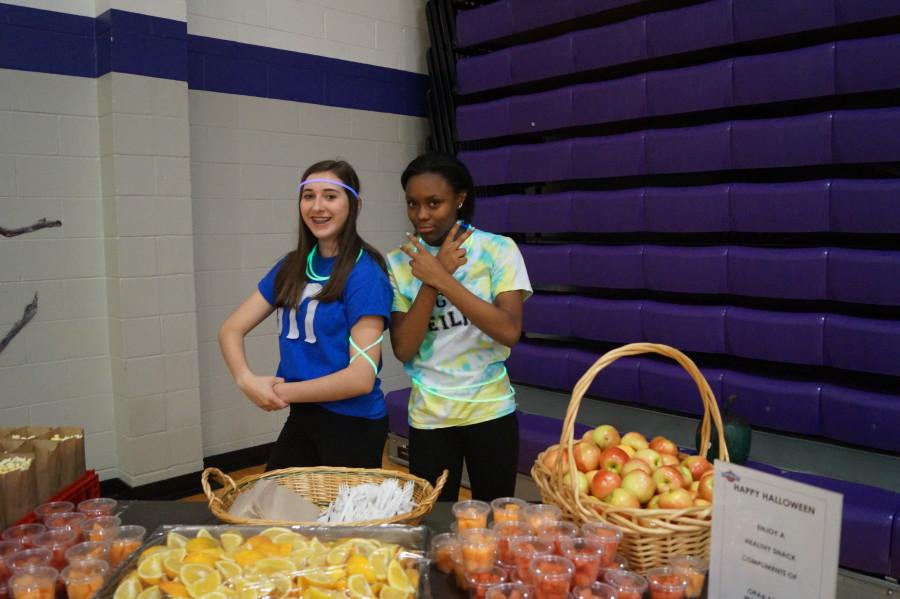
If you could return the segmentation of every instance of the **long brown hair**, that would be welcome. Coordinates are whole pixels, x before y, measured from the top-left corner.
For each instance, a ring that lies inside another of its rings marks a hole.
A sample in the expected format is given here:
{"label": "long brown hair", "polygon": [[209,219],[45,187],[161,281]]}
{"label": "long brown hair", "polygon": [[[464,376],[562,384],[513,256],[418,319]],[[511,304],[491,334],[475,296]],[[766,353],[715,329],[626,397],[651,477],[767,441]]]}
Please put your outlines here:
{"label": "long brown hair", "polygon": [[[338,239],[338,255],[330,276],[323,288],[315,297],[319,301],[326,302],[340,299],[347,279],[355,264],[361,248],[373,258],[382,269],[386,270],[385,260],[378,251],[359,236],[356,226],[359,213],[359,201],[347,191],[343,190],[349,201],[349,212],[347,220]],[[275,278],[276,306],[285,307],[294,307],[298,305],[307,281],[306,274],[307,257],[318,241],[304,222],[301,215],[297,248],[287,255]],[[326,160],[314,164],[307,168],[300,181],[305,181],[311,174],[328,172],[333,174],[346,185],[360,192],[360,184],[357,174],[350,164],[342,160]],[[302,190],[298,191],[298,212]]]}

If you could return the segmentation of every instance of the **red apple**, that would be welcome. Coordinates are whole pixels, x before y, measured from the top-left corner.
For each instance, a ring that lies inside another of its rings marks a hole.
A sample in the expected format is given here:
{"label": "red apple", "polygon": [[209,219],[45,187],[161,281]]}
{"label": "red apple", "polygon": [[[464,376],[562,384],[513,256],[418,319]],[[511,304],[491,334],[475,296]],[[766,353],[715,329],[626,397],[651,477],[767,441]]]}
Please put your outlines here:
{"label": "red apple", "polygon": [[633,508],[640,508],[640,502],[634,493],[624,488],[617,488],[609,495],[606,501],[611,505],[618,507]]}
{"label": "red apple", "polygon": [[627,454],[629,458],[634,457],[634,455],[636,451],[633,447],[627,445],[621,444],[619,444],[614,447],[617,447],[623,451]]}
{"label": "red apple", "polygon": [[595,445],[592,441],[583,441],[576,444],[573,449],[575,465],[579,471],[584,472],[597,469],[599,466],[602,450]]}
{"label": "red apple", "polygon": [[[589,486],[587,479],[583,473],[576,470],[575,472],[577,491],[582,494],[588,494]],[[563,478],[563,484],[568,489],[570,489],[572,484],[571,476],[572,472],[570,471],[565,474]]]}
{"label": "red apple", "polygon": [[703,499],[712,502],[713,500],[713,492],[714,472],[708,472],[702,476],[699,482],[698,494]]}
{"label": "red apple", "polygon": [[628,457],[626,453],[617,447],[609,447],[603,451],[600,458],[600,465],[603,470],[608,470],[620,474],[623,466],[628,461]]}
{"label": "red apple", "polygon": [[607,498],[615,489],[619,488],[622,480],[620,476],[614,472],[607,470],[601,470],[592,478],[590,485],[590,490],[592,495],[602,500]]}
{"label": "red apple", "polygon": [[659,496],[658,494],[653,496],[647,504],[646,508],[649,509],[659,509],[659,502],[660,494]]}
{"label": "red apple", "polygon": [[684,487],[689,487],[694,480],[692,475],[690,471],[687,467],[682,464],[676,467],[682,476],[684,481]]}
{"label": "red apple", "polygon": [[690,492],[683,488],[669,491],[660,495],[659,506],[663,509],[682,509],[690,507],[693,505],[693,499],[691,496]]}
{"label": "red apple", "polygon": [[649,444],[644,436],[637,432],[632,431],[625,434],[621,440],[621,444],[627,445],[636,450],[644,449],[649,447]]}
{"label": "red apple", "polygon": [[656,487],[652,477],[647,473],[640,470],[635,470],[625,475],[622,479],[621,488],[631,491],[638,499],[642,503],[649,501],[656,491]]}
{"label": "red apple", "polygon": [[635,459],[639,459],[645,461],[650,466],[653,471],[663,465],[660,454],[654,450],[649,448],[645,448],[637,450],[634,456]]}
{"label": "red apple", "polygon": [[711,502],[702,498],[696,498],[694,501],[693,505],[696,507],[708,507],[712,505]]}
{"label": "red apple", "polygon": [[649,474],[652,474],[652,469],[646,462],[635,457],[628,460],[625,464],[622,469],[622,476],[634,470],[641,470]]}
{"label": "red apple", "polygon": [[568,457],[567,452],[563,451],[561,447],[555,446],[546,450],[542,459],[543,464],[549,471],[555,471],[558,463],[562,458],[563,468],[564,472],[568,471]]}
{"label": "red apple", "polygon": [[593,429],[589,429],[582,435],[581,440],[583,442],[592,442],[592,437]]}
{"label": "red apple", "polygon": [[677,466],[681,463],[676,455],[666,454],[661,454],[660,453],[663,465],[667,466],[672,465]]}
{"label": "red apple", "polygon": [[668,455],[677,456],[677,447],[673,441],[661,436],[656,436],[650,442],[649,447],[662,455],[664,454]]}
{"label": "red apple", "polygon": [[663,493],[676,489],[682,488],[683,484],[683,480],[681,475],[675,467],[671,466],[663,466],[654,471],[652,477],[658,492]]}
{"label": "red apple", "polygon": [[690,490],[695,491],[699,491],[699,487],[700,481],[694,481],[690,483],[690,484],[687,488]]}
{"label": "red apple", "polygon": [[584,473],[589,485],[592,481],[593,477],[600,471],[596,469],[595,470],[591,470]]}
{"label": "red apple", "polygon": [[616,428],[610,425],[601,425],[592,430],[591,438],[593,441],[599,448],[604,449],[614,446],[620,443],[620,435]]}
{"label": "red apple", "polygon": [[703,456],[690,456],[681,463],[684,465],[690,470],[693,480],[699,480],[705,472],[712,471],[714,466]]}

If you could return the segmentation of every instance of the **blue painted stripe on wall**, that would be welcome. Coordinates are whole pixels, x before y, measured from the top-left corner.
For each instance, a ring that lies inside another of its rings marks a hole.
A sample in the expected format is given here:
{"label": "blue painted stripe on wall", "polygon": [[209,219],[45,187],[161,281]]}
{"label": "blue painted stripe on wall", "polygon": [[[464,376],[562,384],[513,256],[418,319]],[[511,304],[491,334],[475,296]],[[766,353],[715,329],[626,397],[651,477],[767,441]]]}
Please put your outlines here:
{"label": "blue painted stripe on wall", "polygon": [[97,78],[111,71],[186,81],[191,89],[255,96],[414,116],[426,116],[427,76],[395,69],[187,34],[185,22],[111,9],[95,19],[45,10],[0,4],[0,68]]}

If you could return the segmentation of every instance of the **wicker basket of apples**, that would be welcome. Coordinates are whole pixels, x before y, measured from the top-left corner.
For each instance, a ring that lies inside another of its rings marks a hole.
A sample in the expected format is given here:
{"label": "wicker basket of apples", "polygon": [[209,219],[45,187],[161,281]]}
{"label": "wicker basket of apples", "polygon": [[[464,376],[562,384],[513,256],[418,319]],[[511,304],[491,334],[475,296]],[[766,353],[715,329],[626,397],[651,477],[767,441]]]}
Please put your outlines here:
{"label": "wicker basket of apples", "polygon": [[649,441],[640,433],[628,432],[623,435],[611,425],[600,425],[576,441],[574,437],[574,424],[582,398],[598,373],[620,358],[647,353],[656,353],[673,359],[688,373],[697,386],[704,409],[700,447],[708,447],[713,423],[719,438],[719,459],[728,461],[729,456],[722,432],[723,428],[719,409],[710,386],[695,364],[679,350],[665,345],[635,342],[602,355],[585,373],[574,387],[563,425],[560,442],[538,455],[531,472],[545,502],[559,505],[566,517],[578,522],[605,521],[621,528],[624,535],[619,550],[627,558],[632,569],[642,572],[650,568],[666,565],[672,556],[691,555],[708,559],[711,530],[713,468],[705,456],[688,456],[679,453],[675,444],[664,437],[656,437]]}

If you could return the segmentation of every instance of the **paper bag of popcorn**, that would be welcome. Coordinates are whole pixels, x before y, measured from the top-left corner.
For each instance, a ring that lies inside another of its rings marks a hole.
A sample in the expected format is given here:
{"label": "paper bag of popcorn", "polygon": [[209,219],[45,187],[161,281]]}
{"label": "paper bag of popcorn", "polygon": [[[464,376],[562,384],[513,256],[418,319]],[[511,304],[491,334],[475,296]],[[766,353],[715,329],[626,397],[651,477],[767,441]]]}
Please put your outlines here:
{"label": "paper bag of popcorn", "polygon": [[14,440],[21,440],[25,441],[39,439],[44,439],[49,438],[49,434],[52,428],[41,426],[28,426],[13,429],[10,434],[10,438]]}
{"label": "paper bag of popcorn", "polygon": [[14,524],[34,508],[37,503],[36,492],[34,453],[15,453],[5,452],[0,454],[0,504],[5,527]]}
{"label": "paper bag of popcorn", "polygon": [[58,452],[60,460],[60,487],[67,486],[84,474],[86,468],[85,463],[84,434],[83,428],[77,427],[59,427],[51,430],[49,440],[59,442]]}

